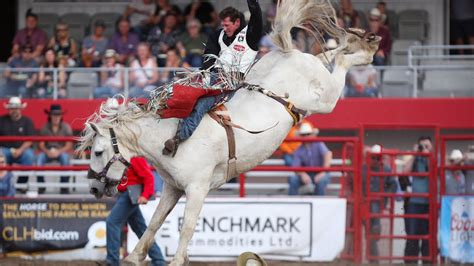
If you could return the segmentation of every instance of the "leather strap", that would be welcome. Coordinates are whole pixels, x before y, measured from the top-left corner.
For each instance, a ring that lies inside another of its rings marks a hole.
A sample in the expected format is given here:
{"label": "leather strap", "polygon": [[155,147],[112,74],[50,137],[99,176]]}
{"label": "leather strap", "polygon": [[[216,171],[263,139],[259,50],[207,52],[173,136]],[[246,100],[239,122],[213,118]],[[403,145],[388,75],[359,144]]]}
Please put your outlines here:
{"label": "leather strap", "polygon": [[[228,166],[226,180],[230,180],[236,173],[236,148],[235,135],[230,121],[230,117],[225,115],[219,114],[216,113],[216,110],[212,110],[209,114],[211,118],[218,122],[225,130],[226,132],[228,143]],[[225,105],[221,105],[217,108],[226,110]]]}
{"label": "leather strap", "polygon": [[253,85],[247,84],[246,83],[247,89],[257,91],[275,100],[284,106],[288,113],[289,113],[293,120],[293,126],[297,125],[300,120],[307,115],[307,111],[304,110],[296,107],[295,108],[294,104],[289,101],[286,100],[270,91],[268,91],[257,85]]}

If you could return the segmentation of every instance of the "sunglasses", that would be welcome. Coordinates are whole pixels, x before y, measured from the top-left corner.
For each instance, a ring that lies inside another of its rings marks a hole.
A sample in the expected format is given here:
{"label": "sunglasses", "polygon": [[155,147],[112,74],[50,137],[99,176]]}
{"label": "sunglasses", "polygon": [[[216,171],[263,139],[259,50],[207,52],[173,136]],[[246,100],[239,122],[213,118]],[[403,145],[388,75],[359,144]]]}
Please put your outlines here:
{"label": "sunglasses", "polygon": [[59,31],[66,31],[69,29],[65,28],[59,28],[55,30]]}

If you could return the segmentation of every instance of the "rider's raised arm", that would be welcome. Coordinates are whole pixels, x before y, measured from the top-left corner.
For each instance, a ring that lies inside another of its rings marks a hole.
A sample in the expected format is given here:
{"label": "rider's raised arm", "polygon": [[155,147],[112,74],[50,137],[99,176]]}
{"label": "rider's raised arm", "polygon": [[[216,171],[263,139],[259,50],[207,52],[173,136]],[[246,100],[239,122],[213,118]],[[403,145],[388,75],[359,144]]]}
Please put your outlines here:
{"label": "rider's raised arm", "polygon": [[[219,56],[219,54],[221,49],[218,42],[219,36],[221,30],[218,30],[214,32],[209,36],[205,46],[204,55],[212,54],[218,56]],[[206,60],[201,67],[202,70],[208,69],[214,64],[215,60],[216,59],[211,59],[207,60],[207,57],[203,59]]]}
{"label": "rider's raised arm", "polygon": [[261,8],[257,0],[247,0],[249,10],[251,15],[249,21],[246,36],[247,42],[251,49],[258,51],[259,45],[260,40],[263,34],[263,20]]}

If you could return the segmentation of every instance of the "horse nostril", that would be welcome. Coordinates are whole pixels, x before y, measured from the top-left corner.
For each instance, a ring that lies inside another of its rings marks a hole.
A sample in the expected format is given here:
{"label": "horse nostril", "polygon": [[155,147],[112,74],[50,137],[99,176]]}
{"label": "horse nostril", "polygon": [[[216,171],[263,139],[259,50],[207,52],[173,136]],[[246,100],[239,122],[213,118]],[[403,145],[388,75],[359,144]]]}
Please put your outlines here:
{"label": "horse nostril", "polygon": [[96,157],[100,157],[103,153],[103,151],[98,151],[94,152]]}
{"label": "horse nostril", "polygon": [[99,191],[98,190],[97,188],[91,188],[90,190],[90,194],[97,195]]}

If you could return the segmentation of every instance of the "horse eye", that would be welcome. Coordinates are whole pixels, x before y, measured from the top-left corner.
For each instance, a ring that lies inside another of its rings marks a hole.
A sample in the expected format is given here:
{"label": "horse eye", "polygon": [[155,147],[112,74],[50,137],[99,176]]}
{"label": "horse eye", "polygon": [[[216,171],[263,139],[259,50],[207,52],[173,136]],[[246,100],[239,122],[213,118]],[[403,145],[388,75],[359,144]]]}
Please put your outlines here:
{"label": "horse eye", "polygon": [[95,154],[96,157],[100,157],[103,153],[103,151],[96,151]]}

